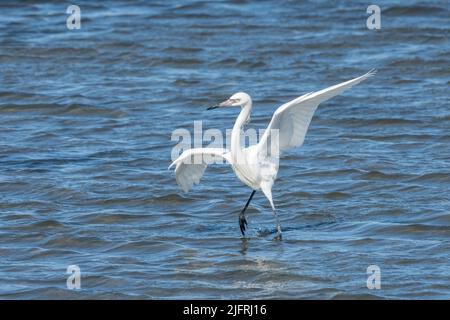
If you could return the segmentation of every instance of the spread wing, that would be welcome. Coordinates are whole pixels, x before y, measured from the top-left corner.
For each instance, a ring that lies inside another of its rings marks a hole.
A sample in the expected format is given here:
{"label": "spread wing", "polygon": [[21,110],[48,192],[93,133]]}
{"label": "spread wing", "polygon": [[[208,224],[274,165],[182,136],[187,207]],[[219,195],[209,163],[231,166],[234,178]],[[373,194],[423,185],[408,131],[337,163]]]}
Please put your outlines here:
{"label": "spread wing", "polygon": [[306,94],[280,106],[275,112],[267,128],[258,145],[259,151],[268,155],[274,152],[281,154],[282,151],[302,145],[304,141],[308,128],[314,113],[320,103],[325,101],[341,93],[375,74],[376,70],[371,70],[363,76],[338,84],[319,91]]}
{"label": "spread wing", "polygon": [[220,148],[195,148],[184,151],[169,167],[170,168],[175,165],[175,170],[176,180],[181,189],[185,192],[188,192],[194,184],[198,184],[205,171],[208,164],[223,159],[230,163],[231,163],[231,157],[228,150]]}

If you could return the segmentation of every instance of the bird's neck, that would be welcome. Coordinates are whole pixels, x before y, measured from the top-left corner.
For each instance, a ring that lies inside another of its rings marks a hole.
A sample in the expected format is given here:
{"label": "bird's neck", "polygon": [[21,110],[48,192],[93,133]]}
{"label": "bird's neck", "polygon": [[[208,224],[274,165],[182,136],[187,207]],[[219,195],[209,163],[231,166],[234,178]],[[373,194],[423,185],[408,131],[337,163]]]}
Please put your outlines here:
{"label": "bird's neck", "polygon": [[250,114],[252,107],[252,101],[248,101],[242,108],[233,128],[231,136],[231,152],[233,159],[237,164],[239,158],[242,154],[242,149],[240,135],[242,127],[247,120]]}

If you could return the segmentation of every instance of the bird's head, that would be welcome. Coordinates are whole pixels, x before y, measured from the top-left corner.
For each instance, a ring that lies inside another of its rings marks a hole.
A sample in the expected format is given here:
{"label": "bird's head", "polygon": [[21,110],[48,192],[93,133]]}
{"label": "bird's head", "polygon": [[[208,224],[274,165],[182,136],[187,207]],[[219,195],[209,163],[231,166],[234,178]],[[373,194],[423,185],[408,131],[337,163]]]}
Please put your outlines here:
{"label": "bird's head", "polygon": [[238,107],[238,106],[242,107],[251,102],[251,100],[250,96],[246,93],[242,92],[238,92],[238,93],[233,94],[230,98],[224,101],[217,105],[210,107],[207,108],[207,110],[210,110],[218,108],[229,107]]}

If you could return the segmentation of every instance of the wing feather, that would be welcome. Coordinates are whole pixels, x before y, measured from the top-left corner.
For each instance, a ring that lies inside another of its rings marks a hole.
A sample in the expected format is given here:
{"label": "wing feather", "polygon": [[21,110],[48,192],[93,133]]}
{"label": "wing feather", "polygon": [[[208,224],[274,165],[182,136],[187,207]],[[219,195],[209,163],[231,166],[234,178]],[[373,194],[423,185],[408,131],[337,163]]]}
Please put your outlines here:
{"label": "wing feather", "polygon": [[[260,150],[268,154],[272,154],[271,150],[275,150],[279,155],[282,151],[299,146],[303,144],[308,128],[315,111],[320,103],[325,101],[349,89],[353,86],[374,75],[376,71],[372,70],[362,76],[327,88],[316,92],[308,93],[280,106],[275,112],[267,128],[258,145]],[[278,139],[275,139],[274,130],[278,133]]]}
{"label": "wing feather", "polygon": [[188,192],[192,188],[194,184],[199,184],[200,180],[205,172],[207,166],[211,161],[215,161],[219,159],[223,159],[230,163],[231,163],[231,157],[228,150],[220,148],[195,148],[184,151],[169,167],[170,168],[175,165],[175,174],[177,183],[184,192]]}

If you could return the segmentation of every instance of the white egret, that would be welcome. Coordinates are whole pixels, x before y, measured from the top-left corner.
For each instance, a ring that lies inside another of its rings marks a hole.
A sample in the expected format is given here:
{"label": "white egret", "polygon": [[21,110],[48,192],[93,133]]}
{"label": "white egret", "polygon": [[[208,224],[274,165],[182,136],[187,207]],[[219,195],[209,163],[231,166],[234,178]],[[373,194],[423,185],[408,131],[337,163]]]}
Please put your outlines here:
{"label": "white egret", "polygon": [[238,178],[252,190],[250,197],[239,215],[239,222],[241,233],[244,237],[247,223],[245,216],[245,212],[253,196],[257,190],[261,190],[268,199],[277,223],[277,234],[276,239],[281,239],[281,228],[278,216],[272,198],[272,187],[275,181],[279,167],[278,163],[279,155],[285,150],[303,145],[308,127],[315,111],[319,104],[341,93],[375,74],[374,69],[364,75],[319,91],[308,93],[282,105],[275,112],[266,130],[257,144],[245,148],[241,147],[241,127],[248,121],[252,107],[252,101],[250,96],[243,92],[236,93],[227,100],[213,107],[209,107],[208,110],[217,108],[232,107],[241,107],[240,113],[236,121],[231,134],[231,150],[216,148],[195,148],[184,151],[169,167],[175,166],[176,181],[183,191],[187,192],[194,184],[198,184],[208,164],[206,158],[223,158],[231,165]]}

